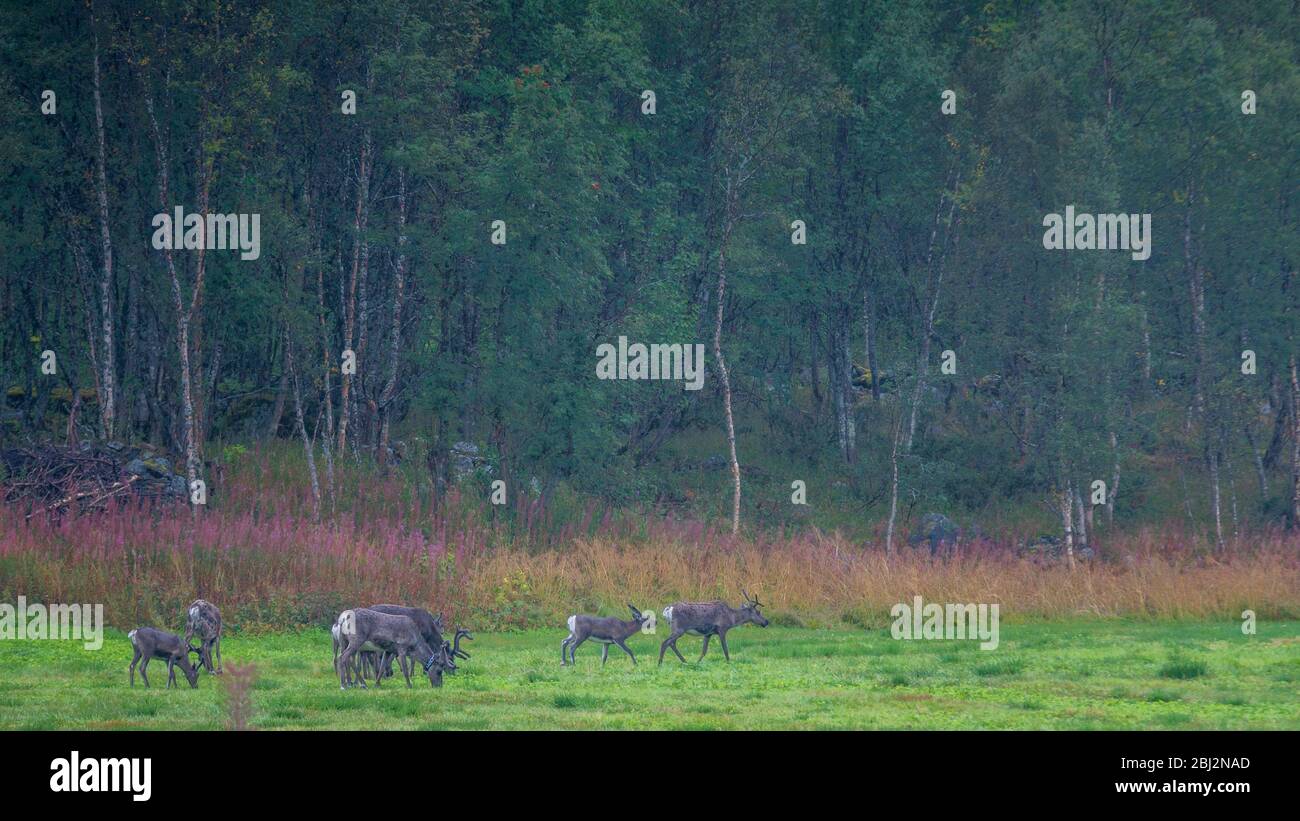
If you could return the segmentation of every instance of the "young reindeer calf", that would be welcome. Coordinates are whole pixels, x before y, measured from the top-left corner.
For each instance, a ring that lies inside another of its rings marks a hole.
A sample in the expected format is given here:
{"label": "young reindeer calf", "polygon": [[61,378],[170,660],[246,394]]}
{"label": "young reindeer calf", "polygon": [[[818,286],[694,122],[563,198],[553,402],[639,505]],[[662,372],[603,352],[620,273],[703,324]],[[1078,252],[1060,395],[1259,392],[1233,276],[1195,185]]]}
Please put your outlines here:
{"label": "young reindeer calf", "polygon": [[189,653],[201,653],[200,649],[190,645],[175,634],[150,627],[141,627],[129,632],[128,637],[134,649],[134,654],[130,667],[130,683],[133,688],[136,665],[140,663],[139,671],[145,686],[149,687],[146,671],[148,663],[155,658],[165,660],[168,668],[168,677],[167,688],[171,688],[175,681],[175,666],[180,666],[192,689],[197,687],[198,669],[189,662]]}
{"label": "young reindeer calf", "polygon": [[566,622],[571,634],[561,643],[562,666],[576,662],[575,654],[578,647],[589,638],[602,645],[602,667],[607,663],[609,644],[615,644],[628,654],[635,666],[635,656],[625,643],[627,638],[639,631],[648,618],[629,603],[628,606],[634,617],[632,621],[624,621],[614,617],[601,617],[586,615],[571,615]]}

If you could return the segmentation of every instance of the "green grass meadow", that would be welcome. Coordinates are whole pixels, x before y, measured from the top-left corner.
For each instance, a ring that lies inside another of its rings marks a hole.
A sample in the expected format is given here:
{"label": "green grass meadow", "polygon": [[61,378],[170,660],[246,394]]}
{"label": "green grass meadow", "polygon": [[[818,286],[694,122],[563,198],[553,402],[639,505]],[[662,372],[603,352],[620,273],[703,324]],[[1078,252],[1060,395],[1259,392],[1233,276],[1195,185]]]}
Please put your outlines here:
{"label": "green grass meadow", "polygon": [[[589,642],[579,651],[577,668],[560,667],[559,648],[564,630],[479,635],[466,646],[473,657],[437,691],[422,679],[409,691],[400,679],[379,689],[341,691],[333,672],[327,631],[228,636],[222,641],[225,662],[256,663],[252,727],[273,729],[1300,729],[1300,622],[1260,622],[1257,636],[1243,636],[1238,623],[1091,620],[1003,625],[999,649],[981,652],[976,641],[894,641],[886,630],[737,629],[731,635],[732,662],[726,663],[716,642],[698,665],[699,639],[683,638],[679,645],[690,663],[682,664],[669,653],[660,669],[655,664],[660,636],[638,635],[629,642],[641,663],[636,667],[615,647],[603,670],[598,647]],[[0,729],[222,729],[226,719],[220,681],[201,673],[198,688],[165,689],[165,664],[150,664],[152,689],[128,686],[129,645],[123,633],[111,632],[98,652],[85,651],[79,642],[0,641]]]}

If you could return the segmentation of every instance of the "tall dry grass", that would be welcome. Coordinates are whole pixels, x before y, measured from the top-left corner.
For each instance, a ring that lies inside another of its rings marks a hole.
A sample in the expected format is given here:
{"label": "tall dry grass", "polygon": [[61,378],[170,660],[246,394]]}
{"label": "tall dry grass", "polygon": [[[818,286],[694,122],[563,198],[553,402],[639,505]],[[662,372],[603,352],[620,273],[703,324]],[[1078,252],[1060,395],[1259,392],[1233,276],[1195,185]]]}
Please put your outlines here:
{"label": "tall dry grass", "polygon": [[61,522],[25,517],[21,509],[0,506],[0,600],[104,603],[110,625],[177,623],[183,606],[198,595],[216,601],[235,630],[327,623],[343,607],[390,601],[420,603],[483,630],[554,624],[575,610],[621,612],[625,601],[656,610],[675,599],[738,598],[742,587],[760,596],[780,624],[885,626],[891,606],[920,594],[926,601],[999,603],[1006,621],[1057,617],[1236,618],[1247,608],[1264,618],[1300,618],[1300,535],[1273,532],[1246,539],[1219,556],[1205,545],[1177,534],[1145,532],[1104,543],[1100,558],[1074,566],[1021,558],[1007,545],[984,543],[941,558],[907,549],[889,558],[876,546],[814,531],[791,536],[764,533],[732,538],[698,523],[586,515],[559,539],[551,529],[543,539],[530,539],[531,528],[497,521],[473,505],[456,501],[428,510],[393,500],[385,515],[365,518],[359,508],[328,523],[316,523],[289,504],[271,504],[264,495],[259,504],[208,510],[193,520],[185,511],[158,513],[127,508]]}

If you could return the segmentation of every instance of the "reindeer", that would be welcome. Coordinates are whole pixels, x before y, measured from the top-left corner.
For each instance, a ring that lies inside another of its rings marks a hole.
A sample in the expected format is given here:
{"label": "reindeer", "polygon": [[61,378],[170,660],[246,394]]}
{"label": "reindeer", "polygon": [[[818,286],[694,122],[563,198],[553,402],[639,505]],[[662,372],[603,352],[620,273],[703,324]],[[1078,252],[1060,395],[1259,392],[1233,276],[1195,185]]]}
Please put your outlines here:
{"label": "reindeer", "polygon": [[635,618],[630,621],[624,621],[614,617],[602,617],[586,615],[572,615],[568,618],[567,623],[570,633],[561,644],[562,666],[569,664],[576,664],[575,650],[589,638],[602,645],[602,667],[607,663],[609,644],[615,644],[628,654],[635,666],[635,656],[625,643],[627,638],[635,634],[649,618],[629,603],[628,607]]}
{"label": "reindeer", "polygon": [[740,608],[732,608],[722,601],[694,603],[678,602],[664,609],[663,615],[671,624],[670,636],[661,644],[659,659],[661,665],[666,650],[670,647],[682,662],[686,661],[677,648],[676,640],[686,633],[703,636],[704,640],[702,653],[697,662],[703,659],[708,650],[710,639],[714,634],[719,637],[726,660],[730,661],[726,635],[730,629],[748,623],[753,623],[766,628],[770,622],[758,612],[761,605],[756,597],[751,599],[746,591],[742,590],[745,602]]}
{"label": "reindeer", "polygon": [[[338,658],[337,665],[342,690],[350,685],[351,666],[357,654],[364,649],[396,653],[409,689],[411,685],[408,657],[413,653],[421,660],[432,687],[441,687],[444,671],[455,669],[454,659],[450,658],[441,644],[435,650],[426,642],[415,622],[407,616],[383,613],[367,609],[360,608],[342,612],[336,622],[340,637],[346,645]],[[360,676],[361,686],[366,689],[364,676]],[[376,687],[381,679],[376,676]]]}
{"label": "reindeer", "polygon": [[[348,686],[352,686],[352,679],[354,675],[362,681],[363,688],[365,678],[372,674],[377,678],[392,677],[393,673],[391,659],[384,650],[372,642],[367,642],[357,653],[347,666],[348,676]],[[331,627],[334,665],[338,671],[342,650],[347,647],[348,641],[344,631],[344,616],[342,613]],[[344,611],[345,614],[352,611]]]}
{"label": "reindeer", "polygon": [[[197,599],[188,607],[186,629],[184,639],[185,643],[189,644],[193,636],[197,634],[200,640],[200,660],[202,665],[209,673],[222,674],[221,665],[220,643],[222,628],[222,622],[220,612],[216,606],[202,599]],[[215,649],[216,656],[216,670],[213,666],[212,654]]]}
{"label": "reindeer", "polygon": [[189,662],[189,652],[202,654],[200,649],[182,641],[181,636],[151,627],[141,627],[127,633],[134,650],[134,654],[130,666],[130,683],[133,688],[136,665],[140,664],[139,671],[145,687],[149,687],[146,671],[148,663],[155,658],[165,660],[168,668],[168,679],[166,687],[170,689],[175,682],[175,666],[180,666],[192,689],[197,687],[198,669]]}
{"label": "reindeer", "polygon": [[[447,674],[455,674],[458,668],[453,661],[458,658],[467,660],[472,657],[459,646],[462,639],[473,640],[473,636],[467,629],[457,628],[454,637],[454,643],[444,639],[441,643],[445,657],[453,662],[446,671]],[[394,657],[393,653],[385,651],[378,654],[378,659],[372,661],[376,676],[389,677],[393,676],[392,664]],[[440,617],[435,617],[439,626],[441,626]],[[364,655],[374,657],[373,652]],[[431,647],[436,646],[433,642],[429,642]]]}
{"label": "reindeer", "polygon": [[[441,633],[443,627],[441,617],[421,608],[389,604],[378,604],[366,608],[374,611],[391,615],[401,615],[412,619],[431,648],[437,648],[445,643]],[[362,658],[363,669],[369,664],[375,671],[376,677],[389,677],[393,676],[392,657],[385,654],[365,653]]]}

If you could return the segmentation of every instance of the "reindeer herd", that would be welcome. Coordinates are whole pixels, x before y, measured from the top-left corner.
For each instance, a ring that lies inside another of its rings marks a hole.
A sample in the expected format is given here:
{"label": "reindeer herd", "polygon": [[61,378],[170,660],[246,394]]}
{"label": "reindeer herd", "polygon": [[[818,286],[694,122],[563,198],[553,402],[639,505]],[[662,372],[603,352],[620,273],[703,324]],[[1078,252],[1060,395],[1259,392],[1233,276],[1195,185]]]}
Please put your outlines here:
{"label": "reindeer herd", "polygon": [[[726,660],[731,661],[725,635],[732,628],[750,623],[766,628],[770,622],[760,614],[761,603],[742,589],[744,604],[734,609],[722,601],[675,603],[663,609],[664,618],[672,625],[670,633],[660,646],[658,663],[662,664],[666,650],[671,649],[682,662],[686,661],[677,648],[677,640],[686,633],[704,637],[701,661],[707,653],[710,641],[714,635],[718,635]],[[639,631],[649,619],[633,605],[628,604],[634,620],[625,621],[615,618],[572,614],[567,621],[570,633],[561,643],[562,666],[575,663],[574,654],[579,645],[589,639],[602,645],[602,667],[607,661],[610,644],[618,645],[636,665],[635,656],[625,641]]]}
{"label": "reindeer herd", "polygon": [[[331,626],[334,668],[342,690],[359,685],[366,690],[368,675],[378,688],[384,678],[394,677],[393,662],[397,661],[408,688],[412,687],[411,674],[419,663],[433,688],[442,686],[444,675],[456,673],[456,659],[469,660],[470,654],[460,648],[461,640],[474,640],[469,631],[458,627],[450,640],[444,637],[442,618],[422,608],[391,604],[343,610]],[[146,670],[151,659],[163,660],[167,665],[169,689],[175,682],[175,670],[179,667],[192,688],[196,688],[199,670],[221,675],[222,616],[216,606],[200,598],[187,607],[184,637],[152,627],[140,627],[127,633],[134,652],[130,667],[130,682],[133,687],[137,665],[145,687],[149,686]],[[659,665],[670,648],[683,664],[686,660],[676,646],[679,638],[687,634],[703,637],[702,661],[713,636],[718,636],[726,661],[731,661],[726,634],[733,628],[751,623],[766,628],[770,622],[760,614],[761,603],[742,589],[744,604],[734,608],[722,601],[673,603],[661,611],[672,629],[659,648]],[[619,647],[636,665],[636,657],[626,642],[648,623],[651,618],[629,603],[632,620],[576,614],[567,617],[568,635],[561,643],[561,665],[576,664],[576,650],[588,639],[602,646],[602,667],[607,663],[610,644]],[[190,662],[190,654],[198,655],[197,665]],[[200,644],[191,643],[196,636]]]}
{"label": "reindeer herd", "polygon": [[459,648],[461,640],[473,638],[469,631],[457,628],[453,642],[443,639],[441,616],[435,616],[425,609],[380,603],[371,607],[344,610],[331,628],[334,650],[334,662],[342,690],[354,685],[354,673],[362,688],[366,689],[365,674],[371,671],[377,688],[383,679],[393,675],[392,662],[397,659],[409,689],[412,685],[410,675],[413,663],[421,663],[432,687],[441,687],[444,673],[454,674],[457,668],[455,658],[469,659],[469,654]]}

